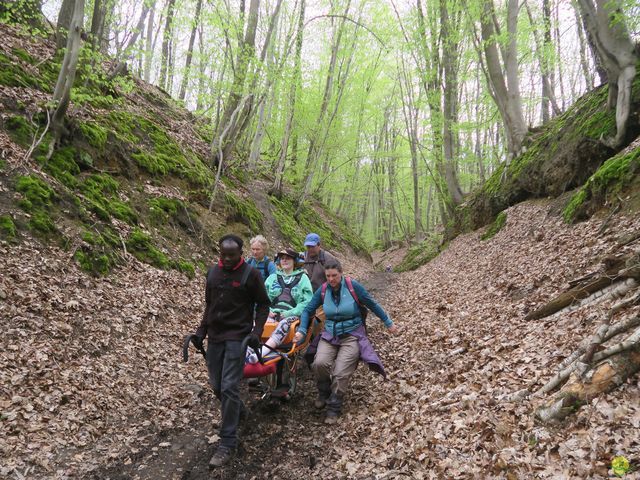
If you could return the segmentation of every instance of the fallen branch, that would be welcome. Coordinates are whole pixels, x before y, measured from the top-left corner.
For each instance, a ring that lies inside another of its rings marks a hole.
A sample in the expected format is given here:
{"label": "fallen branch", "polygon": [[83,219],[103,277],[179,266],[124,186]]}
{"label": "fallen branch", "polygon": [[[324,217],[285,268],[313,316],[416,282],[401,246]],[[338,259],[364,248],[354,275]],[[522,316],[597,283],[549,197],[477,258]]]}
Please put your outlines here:
{"label": "fallen branch", "polygon": [[[557,312],[570,305],[574,302],[588,297],[612,284],[620,278],[640,278],[640,265],[634,261],[635,255],[619,255],[604,258],[602,262],[605,267],[605,272],[596,278],[593,278],[595,274],[586,275],[587,283],[576,285],[567,291],[560,294],[548,303],[528,314],[524,320],[532,320],[544,318]],[[570,284],[580,280],[579,279],[569,283]],[[631,268],[629,265],[630,261],[632,264]]]}
{"label": "fallen branch", "polygon": [[640,316],[636,316],[610,326],[607,324],[600,326],[596,332],[591,338],[583,340],[576,350],[559,365],[559,372],[555,375],[541,388],[534,393],[534,396],[539,396],[548,393],[556,388],[570,376],[578,366],[576,362],[588,363],[582,355],[592,344],[595,341],[602,338],[599,344],[605,342],[623,332],[640,325]]}
{"label": "fallen branch", "polygon": [[[600,394],[608,392],[622,384],[631,376],[640,370],[640,352],[634,349],[624,351],[606,359],[587,373],[586,378],[574,376],[572,381],[566,385],[551,401],[536,410],[535,416],[544,422],[558,421],[563,419]],[[636,340],[635,347],[639,346]]]}

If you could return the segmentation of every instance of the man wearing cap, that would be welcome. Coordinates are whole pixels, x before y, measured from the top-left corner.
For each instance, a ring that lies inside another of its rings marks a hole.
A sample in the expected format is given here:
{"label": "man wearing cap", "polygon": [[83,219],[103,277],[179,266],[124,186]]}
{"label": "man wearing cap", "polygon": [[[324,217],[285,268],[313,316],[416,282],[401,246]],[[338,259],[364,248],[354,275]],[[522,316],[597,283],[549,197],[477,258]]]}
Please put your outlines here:
{"label": "man wearing cap", "polygon": [[304,244],[306,248],[306,251],[304,255],[304,263],[305,269],[310,279],[314,293],[326,280],[324,265],[330,262],[332,263],[336,261],[335,257],[325,250],[320,247],[320,236],[315,233],[310,233],[306,236]]}

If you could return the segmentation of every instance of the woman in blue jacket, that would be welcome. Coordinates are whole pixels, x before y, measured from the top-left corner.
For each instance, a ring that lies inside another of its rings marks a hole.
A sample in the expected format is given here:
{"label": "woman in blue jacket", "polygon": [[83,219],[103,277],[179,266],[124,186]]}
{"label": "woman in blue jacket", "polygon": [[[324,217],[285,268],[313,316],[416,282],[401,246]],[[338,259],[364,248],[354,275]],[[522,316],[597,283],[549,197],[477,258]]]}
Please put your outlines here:
{"label": "woman in blue jacket", "polygon": [[318,397],[315,403],[316,408],[321,409],[326,405],[327,409],[325,423],[334,424],[341,412],[343,400],[348,388],[349,381],[361,358],[373,370],[385,376],[382,364],[367,336],[362,317],[361,305],[366,306],[382,320],[389,332],[395,334],[397,328],[382,308],[373,299],[362,285],[342,275],[342,267],[338,261],[330,261],[325,266],[327,282],[316,290],[311,300],[302,313],[300,326],[293,341],[300,342],[305,336],[309,327],[309,322],[318,308],[322,305],[326,318],[324,330],[316,339],[317,349],[313,366],[318,388]]}

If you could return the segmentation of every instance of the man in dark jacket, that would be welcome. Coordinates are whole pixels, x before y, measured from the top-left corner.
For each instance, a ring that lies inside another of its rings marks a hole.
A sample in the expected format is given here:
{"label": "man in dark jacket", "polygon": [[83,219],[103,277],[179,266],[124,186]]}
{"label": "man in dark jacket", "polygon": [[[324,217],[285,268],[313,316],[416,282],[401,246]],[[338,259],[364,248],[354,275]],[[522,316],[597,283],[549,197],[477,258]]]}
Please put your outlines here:
{"label": "man in dark jacket", "polygon": [[335,257],[325,250],[320,247],[320,236],[315,233],[310,233],[306,236],[304,244],[306,249],[304,256],[304,263],[305,269],[311,281],[313,291],[315,292],[326,280],[324,264],[336,262]]}
{"label": "man in dark jacket", "polygon": [[216,396],[221,402],[220,445],[210,461],[210,467],[222,466],[230,460],[237,445],[237,432],[240,415],[245,408],[239,396],[239,384],[242,378],[245,352],[241,350],[241,343],[246,336],[250,335],[249,346],[257,350],[259,346],[259,340],[268,315],[270,302],[260,273],[245,262],[242,257],[243,240],[234,235],[225,235],[219,241],[220,259],[218,264],[210,267],[207,276],[205,296],[206,304],[202,321],[196,332],[195,346],[201,346],[205,336],[209,336],[206,356],[210,382]]}

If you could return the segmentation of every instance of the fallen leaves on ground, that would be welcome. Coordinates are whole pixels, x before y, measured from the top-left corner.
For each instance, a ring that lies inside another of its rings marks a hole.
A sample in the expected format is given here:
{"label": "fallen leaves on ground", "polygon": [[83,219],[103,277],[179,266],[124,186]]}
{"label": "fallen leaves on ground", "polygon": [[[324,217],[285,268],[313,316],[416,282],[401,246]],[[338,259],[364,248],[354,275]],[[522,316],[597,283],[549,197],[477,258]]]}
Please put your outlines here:
{"label": "fallen leaves on ground", "polygon": [[[639,219],[622,216],[613,219],[604,233],[598,233],[603,217],[570,227],[551,213],[548,201],[534,201],[509,208],[506,227],[489,241],[479,241],[480,231],[460,236],[435,260],[416,271],[398,275],[381,273],[369,279],[375,296],[401,328],[399,336],[388,335],[373,315],[369,321],[371,336],[388,369],[388,382],[361,367],[356,371],[341,422],[328,428],[309,405],[314,395],[310,378],[301,383],[304,402],[293,403],[279,416],[261,415],[254,430],[245,434],[244,456],[237,460],[234,474],[246,478],[608,478],[612,458],[623,456],[636,466],[640,457],[640,389],[637,378],[583,407],[561,425],[545,426],[533,421],[534,402],[506,403],[505,396],[522,389],[540,387],[578,343],[596,329],[608,305],[535,321],[524,321],[525,315],[568,287],[568,281],[596,269],[605,255],[638,249],[637,242],[620,248],[615,240],[640,228]],[[110,467],[143,471],[136,454],[146,450],[157,456],[180,446],[172,431],[203,440],[203,450],[216,434],[217,409],[212,407],[202,359],[194,355],[187,365],[180,361],[182,335],[195,329],[203,309],[202,278],[191,280],[176,272],[166,272],[135,262],[107,278],[92,278],[76,270],[68,252],[27,242],[17,246],[0,245],[0,303],[3,332],[0,360],[0,449],[3,459],[0,475],[33,478],[76,478]]]}

